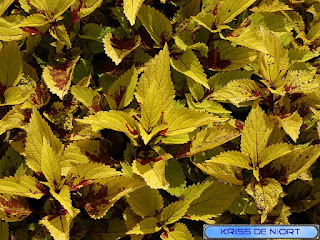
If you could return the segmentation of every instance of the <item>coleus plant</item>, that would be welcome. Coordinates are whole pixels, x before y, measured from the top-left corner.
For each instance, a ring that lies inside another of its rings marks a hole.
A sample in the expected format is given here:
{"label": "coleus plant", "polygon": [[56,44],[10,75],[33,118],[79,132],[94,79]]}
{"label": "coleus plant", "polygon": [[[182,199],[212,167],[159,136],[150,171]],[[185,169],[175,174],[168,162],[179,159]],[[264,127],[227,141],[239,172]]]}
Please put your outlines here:
{"label": "coleus plant", "polygon": [[319,223],[320,208],[319,171],[320,104],[319,51],[320,27],[320,2],[316,0],[245,0],[162,0],[158,1],[82,0],[53,1],[45,0],[4,0],[0,7],[0,158],[0,239],[120,239],[201,239],[202,223],[271,223],[282,224],[297,223],[302,216],[306,223]]}

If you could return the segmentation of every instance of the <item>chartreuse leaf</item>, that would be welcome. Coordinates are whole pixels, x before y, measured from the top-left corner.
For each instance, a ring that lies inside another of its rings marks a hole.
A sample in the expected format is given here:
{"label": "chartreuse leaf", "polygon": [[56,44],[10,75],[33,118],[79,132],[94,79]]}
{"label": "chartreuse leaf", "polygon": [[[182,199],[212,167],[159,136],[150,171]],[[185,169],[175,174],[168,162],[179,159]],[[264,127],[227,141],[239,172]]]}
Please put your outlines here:
{"label": "chartreuse leaf", "polygon": [[169,87],[168,94],[170,98],[166,104],[167,108],[174,103],[173,99],[174,93],[173,84],[171,80],[171,76],[169,60],[169,52],[168,47],[169,46],[165,45],[163,50],[160,51],[155,57],[145,64],[145,71],[141,76],[136,89],[135,95],[138,103],[143,104],[143,100],[147,97],[148,91],[150,90],[152,83],[156,83],[156,88],[163,90],[161,85],[163,84]]}
{"label": "chartreuse leaf", "polygon": [[172,37],[172,27],[170,22],[168,18],[162,13],[154,8],[150,7],[151,6],[142,5],[137,15],[139,19],[150,35],[151,37],[157,44],[162,45],[165,43],[163,42],[168,42]]}
{"label": "chartreuse leaf", "polygon": [[134,120],[128,113],[120,111],[111,110],[109,111],[101,111],[95,114],[96,115],[91,115],[82,119],[78,119],[77,121],[81,123],[88,124],[90,124],[94,132],[97,132],[105,128],[126,133],[129,137],[134,135],[136,131],[135,124]]}
{"label": "chartreuse leaf", "polygon": [[181,223],[176,223],[176,224],[169,228],[169,230],[166,226],[164,229],[166,229],[165,233],[166,233],[164,237],[162,233],[161,235],[161,239],[172,240],[194,240],[194,238],[190,232],[185,224]]}
{"label": "chartreuse leaf", "polygon": [[225,24],[230,22],[238,15],[246,9],[252,4],[256,1],[254,0],[239,0],[241,1],[233,0],[225,0],[227,1],[223,2],[221,7],[217,9],[216,22],[217,25]]}
{"label": "chartreuse leaf", "polygon": [[67,46],[68,49],[71,48],[71,43],[70,38],[67,31],[66,27],[63,25],[58,25],[53,28],[49,28],[49,31],[52,37],[53,37],[57,40],[62,44]]}
{"label": "chartreuse leaf", "polygon": [[262,168],[271,162],[276,159],[284,156],[290,153],[294,150],[294,145],[289,144],[285,143],[280,143],[276,144],[269,146],[262,151],[258,159],[258,164],[259,168]]}
{"label": "chartreuse leaf", "polygon": [[144,181],[141,181],[141,179],[135,178],[128,176],[116,176],[114,177],[110,177],[99,181],[99,185],[91,185],[89,189],[86,193],[85,198],[88,199],[88,203],[85,206],[85,208],[90,217],[96,219],[103,217],[107,212],[114,204],[117,201],[124,196],[126,196],[130,193],[146,185]]}
{"label": "chartreuse leaf", "polygon": [[0,220],[0,238],[4,240],[10,239],[9,238],[9,226],[7,222],[6,221]]}
{"label": "chartreuse leaf", "polygon": [[216,91],[209,97],[213,99],[213,100],[220,101],[229,101],[234,104],[234,105],[239,106],[240,103],[242,103],[254,100],[258,98],[262,95],[261,92],[260,88],[253,80],[247,79],[237,79],[239,80],[234,80],[228,83],[228,84],[217,91]]}
{"label": "chartreuse leaf", "polygon": [[52,20],[56,19],[60,16],[72,5],[75,0],[59,0],[55,1],[45,0],[35,0],[30,2],[33,6],[40,10],[45,14],[48,19]]}
{"label": "chartreuse leaf", "polygon": [[64,176],[73,168],[78,165],[82,164],[87,163],[89,162],[89,158],[83,153],[81,151],[80,146],[79,148],[75,142],[70,144],[64,149],[60,159],[61,171],[61,175]]}
{"label": "chartreuse leaf", "polygon": [[190,205],[189,209],[187,211],[186,215],[190,216],[191,220],[202,220],[210,218],[221,214],[228,209],[229,205],[235,200],[235,198],[239,196],[241,188],[239,187],[217,182],[212,182],[210,186],[201,194],[199,198],[195,199]]}
{"label": "chartreuse leaf", "polygon": [[150,187],[154,189],[168,189],[169,185],[169,184],[165,178],[165,172],[166,160],[162,159],[158,161],[151,161],[145,164],[141,164],[138,160],[134,160],[132,164],[132,171],[140,176],[144,178],[144,179],[148,185]]}
{"label": "chartreuse leaf", "polygon": [[[175,93],[173,83],[170,76],[170,60],[168,47],[166,44],[164,48],[153,60],[149,62],[147,69],[141,77],[139,84],[137,88],[138,102],[142,92],[143,96],[141,109],[141,122],[145,129],[148,130],[155,126],[159,120],[164,111],[170,110],[173,106]],[[149,78],[150,75],[154,75],[153,76]],[[157,72],[160,75],[156,75]],[[156,72],[154,70],[157,68]]]}
{"label": "chartreuse leaf", "polygon": [[81,86],[72,86],[71,88],[71,92],[76,99],[93,112],[97,112],[101,110],[100,103],[100,97],[99,93],[95,90],[89,87]]}
{"label": "chartreuse leaf", "polygon": [[193,196],[198,196],[199,197],[207,188],[211,186],[212,182],[208,181],[203,181],[203,182],[196,184],[192,185],[185,189],[181,196],[181,199],[187,200],[192,199],[195,197]]}
{"label": "chartreuse leaf", "polygon": [[59,96],[61,100],[62,100],[64,96],[68,93],[69,88],[71,84],[72,77],[75,66],[80,57],[80,55],[73,60],[57,66],[53,66],[49,65],[44,68],[43,72],[42,77],[46,83],[51,92]]}
{"label": "chartreuse leaf", "polygon": [[38,222],[41,224],[45,226],[49,231],[54,240],[69,240],[69,237],[70,225],[73,219],[80,211],[76,209],[73,208],[73,215],[69,214],[70,213],[66,211],[59,215],[48,215],[43,218]]}
{"label": "chartreuse leaf", "polygon": [[268,30],[262,26],[260,26],[261,35],[266,47],[268,54],[261,54],[259,60],[259,67],[261,73],[264,78],[263,82],[268,86],[274,88],[281,86],[282,78],[287,71],[289,67],[289,63],[288,50],[284,49],[284,48],[278,38]]}
{"label": "chartreuse leaf", "polygon": [[[117,65],[128,55],[135,49],[139,46],[141,39],[139,35],[134,36],[133,38],[124,40],[118,39],[111,33],[107,33],[103,39],[105,53],[111,58],[113,62]],[[119,44],[121,44],[121,43],[126,45],[123,46]],[[117,42],[120,41],[120,43]]]}
{"label": "chartreuse leaf", "polygon": [[276,12],[280,11],[293,10],[289,6],[282,2],[278,0],[262,0],[259,4],[259,5],[250,9],[250,11],[255,12]]}
{"label": "chartreuse leaf", "polygon": [[210,69],[217,71],[227,71],[236,70],[244,67],[255,60],[257,57],[257,52],[246,47],[237,46],[237,47],[232,46],[228,41],[218,41],[214,43],[215,50],[214,51],[214,56],[219,56],[214,66],[210,67]]}
{"label": "chartreuse leaf", "polygon": [[163,199],[158,190],[154,189],[152,189],[148,186],[139,189],[131,193],[127,196],[126,195],[126,199],[130,206],[132,211],[136,214],[142,217],[149,217],[154,216],[158,213],[160,212],[163,207]]}
{"label": "chartreuse leaf", "polygon": [[82,18],[90,14],[102,4],[103,0],[75,0],[71,6],[71,10],[76,13],[79,18]]}
{"label": "chartreuse leaf", "polygon": [[187,211],[190,206],[190,203],[196,198],[200,196],[195,195],[189,199],[183,200],[179,200],[172,203],[165,207],[162,211],[160,217],[160,221],[166,225],[171,224],[178,221],[179,220],[185,215]]}
{"label": "chartreuse leaf", "polygon": [[168,160],[168,164],[167,164],[165,173],[165,177],[168,182],[170,186],[167,190],[170,194],[179,197],[185,189],[186,185],[186,178],[183,169],[181,165],[175,158]]}
{"label": "chartreuse leaf", "polygon": [[279,198],[284,196],[284,193],[281,185],[277,180],[270,178],[266,178],[261,182],[252,182],[247,186],[246,190],[248,194],[254,198],[256,205],[258,209],[261,213],[261,223],[264,223],[266,219],[269,212],[273,210],[273,208],[277,205],[278,201]]}
{"label": "chartreuse leaf", "polygon": [[107,91],[106,96],[109,105],[111,109],[121,109],[129,105],[133,99],[134,94],[134,90],[136,86],[138,79],[138,75],[136,70],[134,66],[133,65],[131,69],[130,69],[118,78]]}
{"label": "chartreuse leaf", "polygon": [[42,14],[33,14],[23,19],[18,25],[17,23],[16,27],[37,27],[42,26],[49,23],[49,21],[46,16],[45,16]]}
{"label": "chartreuse leaf", "polygon": [[24,160],[21,155],[17,152],[11,147],[9,147],[5,152],[5,153],[0,160],[0,177],[8,177],[16,173],[16,172],[19,167],[24,161]]}
{"label": "chartreuse leaf", "polygon": [[59,189],[50,188],[50,192],[55,199],[64,207],[73,218],[74,215],[74,210],[72,206],[72,202],[70,192],[69,187],[65,185],[64,185]]}
{"label": "chartreuse leaf", "polygon": [[99,182],[102,179],[118,176],[122,175],[121,172],[116,171],[116,169],[106,165],[98,163],[84,163],[86,164],[81,164],[73,168],[68,172],[67,179],[64,185],[68,185],[71,191],[74,191],[79,189],[95,182]]}
{"label": "chartreuse leaf", "polygon": [[299,136],[300,130],[301,127],[303,123],[303,119],[302,118],[299,114],[298,111],[296,111],[288,117],[280,119],[280,123],[286,133],[291,137],[294,142],[296,142]]}
{"label": "chartreuse leaf", "polygon": [[168,112],[164,114],[164,122],[167,126],[168,130],[166,131],[165,136],[173,136],[180,135],[186,133],[192,132],[193,131],[198,127],[214,122],[219,122],[227,120],[227,119],[220,118],[211,114],[205,112],[201,112],[181,107],[183,108],[173,109],[172,109]]}
{"label": "chartreuse leaf", "polygon": [[[32,211],[29,206],[27,200],[23,197],[6,194],[1,194],[0,197],[0,217],[1,219],[6,221],[7,222],[15,222],[20,221],[24,219],[29,216],[32,212]],[[1,227],[0,229],[0,235],[1,233]]]}
{"label": "chartreuse leaf", "polygon": [[171,64],[173,68],[179,72],[180,72],[189,77],[195,81],[201,84],[208,89],[209,89],[208,80],[206,75],[203,70],[202,66],[196,56],[192,51],[193,50],[188,50],[179,55],[171,58]]}
{"label": "chartreuse leaf", "polygon": [[312,93],[319,89],[320,85],[319,76],[315,73],[314,69],[313,71],[299,70],[289,70],[285,78],[285,83],[283,88],[282,91],[283,95],[285,93],[289,94],[298,93],[306,93],[304,94]]}
{"label": "chartreuse leaf", "polygon": [[123,6],[124,10],[124,13],[132,26],[133,25],[135,24],[136,17],[139,10],[143,2],[143,0],[134,1],[130,0],[124,0]]}
{"label": "chartreuse leaf", "polygon": [[57,187],[60,182],[61,176],[61,171],[60,162],[57,157],[56,155],[50,146],[47,139],[44,136],[42,144],[41,159],[41,168],[42,172],[47,180],[50,184],[51,185]]}
{"label": "chartreuse leaf", "polygon": [[262,39],[261,34],[258,30],[255,29],[254,24],[250,22],[252,21],[250,19],[246,19],[241,23],[242,24],[224,39],[226,39],[239,45],[243,46],[268,54],[265,44]]}
{"label": "chartreuse leaf", "polygon": [[253,168],[257,167],[257,163],[258,157],[261,153],[266,147],[268,142],[269,137],[273,129],[273,124],[269,118],[265,113],[259,106],[257,102],[255,102],[245,122],[245,125],[242,132],[241,143],[241,151],[246,154],[251,158]]}
{"label": "chartreuse leaf", "polygon": [[20,80],[22,76],[22,59],[20,50],[17,42],[12,41],[7,43],[0,49],[0,83],[5,86],[8,87],[15,86]]}
{"label": "chartreuse leaf", "polygon": [[204,162],[207,164],[214,163],[218,163],[225,164],[231,166],[243,168],[248,169],[252,169],[251,164],[251,159],[245,154],[241,152],[235,151],[225,151],[214,157]]}
{"label": "chartreuse leaf", "polygon": [[17,41],[25,38],[29,36],[29,33],[24,32],[22,29],[14,27],[25,17],[20,16],[22,15],[14,14],[16,15],[11,15],[7,17],[4,18],[0,18],[0,40],[3,41]]}
{"label": "chartreuse leaf", "polygon": [[320,37],[320,22],[319,22],[315,24],[310,28],[310,29],[307,35],[308,39],[312,42],[316,40]]}
{"label": "chartreuse leaf", "polygon": [[199,13],[195,16],[191,16],[192,19],[198,24],[204,27],[208,30],[212,32],[216,32],[216,30],[212,28],[215,22],[216,17],[215,16],[212,12],[216,7],[218,1],[216,0],[212,1],[210,1],[210,3]]}
{"label": "chartreuse leaf", "polygon": [[38,199],[40,199],[43,195],[41,185],[39,181],[35,178],[31,176],[25,175],[24,176],[16,177],[6,177],[2,179],[0,179],[0,193],[9,194],[27,197]]}
{"label": "chartreuse leaf", "polygon": [[306,148],[297,150],[292,152],[289,154],[280,158],[278,163],[279,163],[281,167],[280,170],[284,168],[284,175],[281,176],[279,181],[280,181],[285,184],[288,184],[293,181],[300,177],[308,171],[311,166],[317,159],[320,155],[320,146],[318,145],[313,145],[315,146],[310,146]]}
{"label": "chartreuse leaf", "polygon": [[196,154],[202,152],[212,149],[221,145],[239,136],[240,134],[238,131],[227,129],[220,126],[215,126],[211,128],[207,128],[197,133],[194,140],[191,141],[191,144],[189,153],[187,153],[187,156],[191,156]]}
{"label": "chartreuse leaf", "polygon": [[145,217],[136,225],[129,231],[128,230],[127,234],[149,234],[154,233],[159,231],[163,227],[158,227],[159,221],[157,218],[153,217]]}
{"label": "chartreuse leaf", "polygon": [[22,122],[24,119],[24,115],[21,114],[18,110],[14,109],[11,109],[0,121],[0,135],[7,131],[8,130],[15,128],[22,128]]}
{"label": "chartreuse leaf", "polygon": [[199,168],[205,173],[216,178],[235,185],[241,185],[243,184],[243,180],[241,178],[241,170],[240,168],[227,165],[221,163],[209,162],[206,162],[202,163],[196,163],[195,165]]}
{"label": "chartreuse leaf", "polygon": [[49,126],[45,121],[40,115],[38,111],[34,107],[32,112],[30,122],[27,128],[27,134],[25,151],[26,157],[26,163],[33,171],[38,172],[42,172],[41,165],[41,155],[43,144],[43,138],[47,139],[50,143],[50,145],[54,153],[54,154],[58,155],[62,152],[63,148],[62,144],[59,140],[52,132]]}
{"label": "chartreuse leaf", "polygon": [[5,104],[0,104],[3,105],[15,105],[20,104],[24,102],[29,99],[30,95],[35,91],[33,90],[28,90],[21,88],[23,87],[16,86],[15,87],[11,87],[6,90],[4,94],[5,100]]}
{"label": "chartreuse leaf", "polygon": [[248,214],[252,215],[253,214],[257,214],[257,208],[255,204],[254,199],[244,190],[242,190],[240,194],[231,205],[230,205],[228,210],[233,214],[242,215]]}
{"label": "chartreuse leaf", "polygon": [[[15,0],[5,0],[3,1],[2,2],[0,8],[0,16],[5,12],[14,1]],[[6,238],[2,238],[0,239],[4,239],[7,240],[8,238],[8,237]]]}

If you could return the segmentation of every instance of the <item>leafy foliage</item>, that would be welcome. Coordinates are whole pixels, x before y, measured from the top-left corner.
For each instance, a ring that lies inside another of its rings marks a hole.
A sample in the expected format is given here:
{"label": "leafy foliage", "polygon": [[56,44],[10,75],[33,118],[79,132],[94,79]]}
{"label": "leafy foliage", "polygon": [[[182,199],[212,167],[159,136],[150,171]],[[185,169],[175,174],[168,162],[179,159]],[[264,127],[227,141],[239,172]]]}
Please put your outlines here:
{"label": "leafy foliage", "polygon": [[260,224],[319,223],[320,195],[319,187],[320,125],[320,5],[319,1],[255,0],[122,0],[3,0],[0,6],[0,238],[4,240],[13,239],[128,239],[200,239],[202,235],[199,223],[245,223]]}

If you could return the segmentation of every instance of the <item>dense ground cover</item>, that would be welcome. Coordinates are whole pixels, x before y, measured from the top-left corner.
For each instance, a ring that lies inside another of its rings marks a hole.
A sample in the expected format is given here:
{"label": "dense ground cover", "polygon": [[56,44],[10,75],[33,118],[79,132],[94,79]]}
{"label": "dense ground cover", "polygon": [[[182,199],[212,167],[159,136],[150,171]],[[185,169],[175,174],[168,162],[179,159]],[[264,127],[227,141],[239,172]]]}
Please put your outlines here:
{"label": "dense ground cover", "polygon": [[202,225],[229,223],[276,224],[320,223],[320,171],[318,159],[320,155],[320,79],[319,75],[320,29],[320,0],[67,0],[1,0],[0,10],[0,239],[56,239],[109,239],[202,239]]}

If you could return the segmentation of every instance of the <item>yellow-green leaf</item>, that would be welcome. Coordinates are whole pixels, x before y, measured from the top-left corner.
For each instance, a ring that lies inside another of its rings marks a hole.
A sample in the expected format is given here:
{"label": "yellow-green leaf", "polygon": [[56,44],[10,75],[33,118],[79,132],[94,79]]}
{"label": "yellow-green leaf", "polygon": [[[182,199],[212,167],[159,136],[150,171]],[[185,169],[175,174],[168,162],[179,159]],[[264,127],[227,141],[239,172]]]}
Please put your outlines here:
{"label": "yellow-green leaf", "polygon": [[161,213],[160,218],[161,222],[162,222],[167,225],[176,222],[182,218],[186,213],[189,207],[190,207],[190,203],[196,198],[200,196],[195,195],[189,199],[181,200],[179,200],[170,204],[163,209]]}
{"label": "yellow-green leaf", "polygon": [[198,163],[195,165],[203,171],[203,172],[220,180],[236,185],[241,185],[243,184],[243,180],[241,178],[241,169],[237,167],[229,166],[224,164],[211,162],[206,162],[202,163]]}
{"label": "yellow-green leaf", "polygon": [[[117,65],[128,55],[135,49],[139,46],[141,39],[139,35],[137,35],[130,39],[126,39],[122,40],[116,39],[116,35],[115,37],[112,33],[107,33],[103,39],[105,53],[111,58],[113,62]],[[123,42],[123,44],[126,44],[130,47],[124,47],[124,48],[120,45],[119,45],[118,41]]]}
{"label": "yellow-green leaf", "polygon": [[57,157],[55,153],[52,149],[48,140],[44,137],[43,139],[41,155],[41,169],[48,182],[54,186],[58,186],[60,182],[61,176],[61,171],[60,162]]}
{"label": "yellow-green leaf", "polygon": [[[25,197],[16,196],[8,194],[1,194],[0,197],[0,219],[4,220],[7,222],[15,222],[20,221],[24,219],[29,216],[32,212]],[[2,239],[1,236],[1,226],[0,229],[0,239]]]}
{"label": "yellow-green leaf", "polygon": [[291,137],[294,142],[296,142],[299,136],[300,130],[301,127],[303,123],[303,119],[302,118],[299,114],[298,111],[297,111],[288,117],[280,119],[280,123],[286,133]]}
{"label": "yellow-green leaf", "polygon": [[190,205],[189,209],[188,209],[186,214],[193,220],[202,220],[217,216],[223,213],[235,199],[240,193],[241,188],[239,187],[217,182],[212,182],[210,186],[201,194],[199,198],[195,199]]}
{"label": "yellow-green leaf", "polygon": [[38,222],[41,224],[45,226],[49,231],[54,240],[69,240],[69,234],[71,223],[73,219],[80,211],[76,209],[73,208],[73,216],[66,211],[59,215],[48,215],[43,218]]}
{"label": "yellow-green leaf", "polygon": [[269,212],[273,210],[273,209],[277,204],[280,197],[284,196],[284,193],[281,185],[277,180],[270,178],[266,178],[261,182],[252,182],[247,186],[246,190],[248,194],[252,196],[255,200],[257,208],[261,211],[261,223],[264,223],[266,219]]}
{"label": "yellow-green leaf", "polygon": [[282,45],[278,38],[270,31],[262,26],[260,26],[261,35],[266,47],[268,54],[264,54],[262,53],[259,59],[259,65],[261,73],[264,78],[264,82],[269,86],[276,88],[281,85],[282,78],[287,71],[289,67],[289,62],[288,51]]}
{"label": "yellow-green leaf", "polygon": [[129,137],[132,137],[138,134],[134,120],[128,113],[120,111],[111,110],[109,111],[101,111],[94,115],[91,115],[82,119],[78,119],[77,121],[81,123],[88,124],[90,124],[94,132],[97,132],[105,128],[126,133]]}
{"label": "yellow-green leaf", "polygon": [[154,189],[152,189],[148,186],[139,189],[129,194],[126,198],[126,199],[130,206],[132,211],[138,215],[142,217],[148,217],[155,216],[155,214],[160,212],[163,207],[163,199],[158,190]]}
{"label": "yellow-green leaf", "polygon": [[259,4],[259,5],[250,9],[250,11],[255,12],[274,12],[292,10],[289,6],[282,2],[278,0],[262,0]]}
{"label": "yellow-green leaf", "polygon": [[141,122],[147,131],[148,130],[156,125],[164,111],[170,110],[173,106],[175,93],[173,83],[170,76],[170,60],[168,47],[169,46],[165,45],[164,49],[153,59],[147,64],[147,69],[141,77],[137,89],[137,97],[138,101],[141,105]]}
{"label": "yellow-green leaf", "polygon": [[118,78],[112,85],[108,90],[106,96],[108,103],[111,109],[121,109],[129,105],[131,102],[133,98],[134,94],[134,90],[136,86],[138,79],[138,75],[136,70],[134,66],[133,65],[131,69],[130,69]]}
{"label": "yellow-green leaf", "polygon": [[[104,0],[75,0],[71,7],[71,11],[72,9],[75,13],[76,11],[78,16],[80,18],[82,18],[90,14],[91,13],[100,6],[103,1]],[[77,13],[77,11],[79,8],[80,6],[80,9]]]}
{"label": "yellow-green leaf", "polygon": [[64,209],[66,209],[71,216],[74,217],[74,210],[72,206],[72,202],[70,192],[69,187],[65,185],[63,185],[60,189],[56,189],[50,188],[50,192],[55,199],[62,205]]}
{"label": "yellow-green leaf", "polygon": [[150,35],[153,40],[159,45],[163,45],[164,41],[169,41],[172,37],[172,29],[171,24],[168,18],[162,13],[154,8],[145,5],[141,5],[140,9],[137,16]]}
{"label": "yellow-green leaf", "polygon": [[315,145],[303,149],[299,149],[279,159],[279,162],[281,166],[280,170],[283,169],[284,173],[285,174],[281,176],[279,181],[280,181],[285,184],[288,184],[298,178],[303,177],[303,176],[309,169],[313,163],[317,160],[320,155],[320,147],[319,145]]}
{"label": "yellow-green leaf", "polygon": [[33,92],[35,90],[27,90],[22,88],[24,87],[14,86],[16,87],[11,87],[6,90],[4,94],[5,100],[5,104],[3,105],[15,105],[20,104],[26,101],[30,96]]}
{"label": "yellow-green leaf", "polygon": [[257,0],[226,0],[218,10],[217,9],[216,22],[218,24],[225,24],[230,22],[238,15],[246,9]]}
{"label": "yellow-green leaf", "polygon": [[22,76],[22,59],[20,50],[17,42],[7,42],[1,49],[0,52],[0,83],[5,86],[9,87],[17,85],[20,80]]}
{"label": "yellow-green leaf", "polygon": [[253,168],[249,165],[251,164],[251,159],[245,154],[241,152],[235,151],[225,151],[227,152],[223,152],[216,156],[204,162],[207,164],[213,163],[217,163],[224,164],[231,166],[243,168],[251,170]]}
{"label": "yellow-green leaf", "polygon": [[[1,2],[0,9],[0,16],[4,15],[3,14],[10,6],[14,1],[15,0],[4,0]],[[0,239],[4,239],[6,240],[9,238],[7,236],[7,239],[6,238],[2,238]]]}
{"label": "yellow-green leaf", "polygon": [[68,173],[67,179],[65,184],[69,186],[71,192],[79,189],[90,184],[100,181],[102,179],[118,176],[122,175],[122,173],[118,171],[117,172],[115,168],[111,168],[110,166],[98,163],[86,163],[79,165],[71,169]]}
{"label": "yellow-green leaf", "polygon": [[93,112],[97,112],[101,110],[100,101],[100,97],[99,93],[95,90],[89,87],[81,86],[72,86],[71,88],[71,92],[78,101],[88,108]]}
{"label": "yellow-green leaf", "polygon": [[47,85],[51,92],[59,96],[61,100],[62,100],[64,96],[68,93],[69,88],[71,84],[72,77],[75,66],[77,62],[80,57],[77,57],[77,58],[73,60],[57,66],[53,66],[49,65],[44,68],[42,76]]}
{"label": "yellow-green leaf", "polygon": [[194,238],[190,232],[185,224],[181,223],[176,223],[174,226],[170,227],[169,231],[166,231],[166,237],[162,237],[162,235],[159,237],[164,240],[194,240]]}
{"label": "yellow-green leaf", "polygon": [[44,195],[42,192],[42,188],[40,182],[35,178],[31,176],[25,175],[24,176],[18,177],[8,177],[1,179],[0,180],[0,193],[10,194],[15,195],[33,198],[39,199]]}
{"label": "yellow-green leaf", "polygon": [[124,0],[123,4],[124,12],[124,13],[132,26],[133,25],[135,24],[136,17],[139,10],[143,2],[143,0]]}
{"label": "yellow-green leaf", "polygon": [[86,194],[86,199],[88,199],[88,203],[84,206],[87,212],[91,218],[98,219],[104,216],[107,212],[114,204],[117,201],[124,196],[126,196],[130,193],[140,188],[145,186],[145,182],[140,179],[127,176],[116,176],[114,177],[110,177],[99,181],[99,184],[91,185],[89,189],[88,188]]}
{"label": "yellow-green leaf", "polygon": [[22,128],[22,121],[24,121],[25,117],[19,111],[15,109],[11,109],[0,121],[0,135],[7,131],[8,130],[15,128]]}
{"label": "yellow-green leaf", "polygon": [[228,84],[212,94],[210,98],[214,100],[221,101],[229,101],[234,104],[234,105],[239,106],[240,103],[251,101],[256,99],[262,96],[262,94],[260,89],[254,81],[249,79],[237,79],[239,80],[234,80],[228,83]]}
{"label": "yellow-green leaf", "polygon": [[168,189],[169,185],[169,184],[165,178],[165,171],[166,161],[162,159],[158,161],[151,161],[145,164],[142,164],[136,160],[133,161],[132,167],[132,171],[142,177],[143,177],[146,182],[150,188],[157,189]]}
{"label": "yellow-green leaf", "polygon": [[171,64],[173,68],[179,72],[180,72],[189,77],[195,81],[201,84],[208,89],[209,89],[208,80],[206,75],[203,70],[202,66],[196,56],[192,51],[193,50],[188,50],[179,55],[171,58]]}
{"label": "yellow-green leaf", "polygon": [[284,84],[284,88],[281,93],[293,94],[294,93],[306,93],[304,94],[312,93],[319,89],[320,87],[320,79],[319,75],[315,73],[315,70],[310,71],[304,70],[291,70],[293,71],[288,71],[288,72],[285,78]]}
{"label": "yellow-green leaf", "polygon": [[67,31],[66,27],[63,25],[58,25],[53,28],[49,28],[49,31],[52,36],[62,44],[67,46],[68,49],[71,48],[71,43],[70,38]]}
{"label": "yellow-green leaf", "polygon": [[196,128],[210,123],[217,122],[221,122],[227,120],[227,119],[220,118],[211,114],[205,112],[201,112],[181,107],[183,108],[173,109],[168,112],[164,114],[164,123],[167,125],[168,129],[165,134],[165,136],[174,136],[194,131]]}
{"label": "yellow-green leaf", "polygon": [[27,128],[27,134],[25,151],[26,157],[26,163],[30,168],[36,172],[42,172],[41,165],[41,155],[43,143],[43,137],[49,141],[53,151],[57,155],[61,153],[63,149],[63,145],[55,135],[54,135],[49,126],[41,116],[38,111],[34,107],[31,117],[30,122]]}
{"label": "yellow-green leaf", "polygon": [[257,102],[255,102],[245,122],[245,125],[242,132],[241,143],[241,151],[246,154],[251,158],[253,167],[257,167],[257,161],[258,157],[261,153],[267,146],[268,140],[273,128],[273,124],[269,118],[265,113],[259,106]]}
{"label": "yellow-green leaf", "polygon": [[145,218],[144,218],[136,225],[129,231],[128,230],[127,234],[149,234],[157,232],[162,229],[160,228],[162,227],[158,227],[159,221],[157,218],[153,217],[147,217]]}
{"label": "yellow-green leaf", "polygon": [[11,15],[7,17],[4,18],[0,18],[0,40],[3,41],[16,41],[21,40],[29,36],[29,33],[24,32],[23,30],[19,28],[15,28],[15,27],[24,17],[20,15],[16,14],[15,15]]}
{"label": "yellow-green leaf", "polygon": [[33,14],[23,19],[17,26],[16,24],[17,29],[19,27],[37,27],[42,26],[49,23],[45,15],[41,14]]}
{"label": "yellow-green leaf", "polygon": [[261,168],[262,168],[271,162],[276,159],[284,156],[290,153],[294,150],[294,145],[289,144],[285,143],[280,143],[276,144],[269,146],[262,151],[258,159],[258,167]]}

